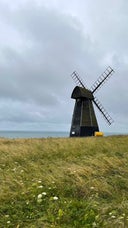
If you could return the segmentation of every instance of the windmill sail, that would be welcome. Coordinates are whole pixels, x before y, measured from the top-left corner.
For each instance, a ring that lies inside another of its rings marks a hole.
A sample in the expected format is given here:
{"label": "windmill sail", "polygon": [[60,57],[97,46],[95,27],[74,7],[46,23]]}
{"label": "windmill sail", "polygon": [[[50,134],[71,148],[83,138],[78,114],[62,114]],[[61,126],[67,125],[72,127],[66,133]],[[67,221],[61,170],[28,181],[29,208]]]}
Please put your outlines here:
{"label": "windmill sail", "polygon": [[75,70],[71,75],[72,78],[78,86],[83,86],[81,87],[86,88],[85,83],[83,83],[83,82],[79,75]]}
{"label": "windmill sail", "polygon": [[92,86],[91,89],[92,93],[94,93],[108,80],[114,72],[114,70],[109,66],[97,80]]}
{"label": "windmill sail", "polygon": [[102,105],[100,101],[95,97],[93,101],[102,114],[105,119],[110,126],[114,121],[113,120],[105,109]]}

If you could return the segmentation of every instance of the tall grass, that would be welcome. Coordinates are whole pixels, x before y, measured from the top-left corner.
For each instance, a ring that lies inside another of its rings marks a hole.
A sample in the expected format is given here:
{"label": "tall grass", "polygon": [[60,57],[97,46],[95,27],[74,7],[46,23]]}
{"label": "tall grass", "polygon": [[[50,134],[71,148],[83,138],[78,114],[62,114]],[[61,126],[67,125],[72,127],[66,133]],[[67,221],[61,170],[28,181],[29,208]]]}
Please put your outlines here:
{"label": "tall grass", "polygon": [[0,222],[0,227],[17,227],[35,227],[39,228],[46,227],[60,227],[64,228],[71,227],[113,227],[118,228],[128,227],[128,136],[115,136],[111,137],[96,138],[94,137],[88,138],[59,138],[37,139],[0,139],[0,211],[1,215]]}

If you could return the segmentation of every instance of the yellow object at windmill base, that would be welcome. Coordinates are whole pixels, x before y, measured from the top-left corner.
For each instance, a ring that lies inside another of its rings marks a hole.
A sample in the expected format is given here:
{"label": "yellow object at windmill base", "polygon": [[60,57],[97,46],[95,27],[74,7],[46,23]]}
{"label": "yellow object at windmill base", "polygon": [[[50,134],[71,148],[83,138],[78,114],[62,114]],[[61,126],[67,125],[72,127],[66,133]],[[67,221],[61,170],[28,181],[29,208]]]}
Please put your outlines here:
{"label": "yellow object at windmill base", "polygon": [[99,137],[103,137],[104,135],[104,133],[102,132],[96,132],[95,131],[94,136]]}

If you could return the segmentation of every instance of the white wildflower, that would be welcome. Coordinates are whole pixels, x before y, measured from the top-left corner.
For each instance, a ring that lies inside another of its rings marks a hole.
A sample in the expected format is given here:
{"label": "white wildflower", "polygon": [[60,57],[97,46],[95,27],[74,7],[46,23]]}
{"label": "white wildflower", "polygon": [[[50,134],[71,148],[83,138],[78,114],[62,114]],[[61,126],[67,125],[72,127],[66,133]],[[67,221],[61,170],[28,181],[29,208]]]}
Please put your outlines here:
{"label": "white wildflower", "polygon": [[42,198],[42,194],[38,194],[37,198],[40,199]]}
{"label": "white wildflower", "polygon": [[7,224],[10,224],[12,222],[8,221],[7,220]]}
{"label": "white wildflower", "polygon": [[42,183],[41,179],[40,181],[39,179],[38,183]]}
{"label": "white wildflower", "polygon": [[39,188],[43,188],[43,186],[41,185],[39,186],[37,187]]}
{"label": "white wildflower", "polygon": [[59,197],[55,196],[54,195],[53,200],[58,200],[58,198]]}
{"label": "white wildflower", "polygon": [[94,190],[94,187],[92,186],[89,188],[92,190]]}
{"label": "white wildflower", "polygon": [[117,217],[114,215],[112,215],[111,218],[113,218],[113,219]]}
{"label": "white wildflower", "polygon": [[42,201],[41,197],[40,199],[37,199],[37,203],[41,203]]}
{"label": "white wildflower", "polygon": [[43,194],[44,196],[48,194],[46,192],[42,192],[42,196]]}

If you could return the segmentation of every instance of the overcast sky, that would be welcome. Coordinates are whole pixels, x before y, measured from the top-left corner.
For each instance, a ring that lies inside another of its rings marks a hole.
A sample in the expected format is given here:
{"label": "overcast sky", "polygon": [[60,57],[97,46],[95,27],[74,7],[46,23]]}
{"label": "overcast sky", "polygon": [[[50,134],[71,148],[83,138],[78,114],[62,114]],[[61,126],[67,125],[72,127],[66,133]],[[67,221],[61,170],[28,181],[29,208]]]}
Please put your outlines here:
{"label": "overcast sky", "polygon": [[95,108],[101,132],[102,131],[109,132],[120,132],[128,133],[128,37],[128,0],[44,0],[0,0],[0,130],[48,130],[69,131],[74,105],[74,101],[70,97],[75,84],[70,76],[73,71],[76,70],[89,88],[101,74],[109,65],[116,71],[113,75],[96,94],[97,97],[114,120],[114,124],[109,127],[102,117],[102,116]]}

